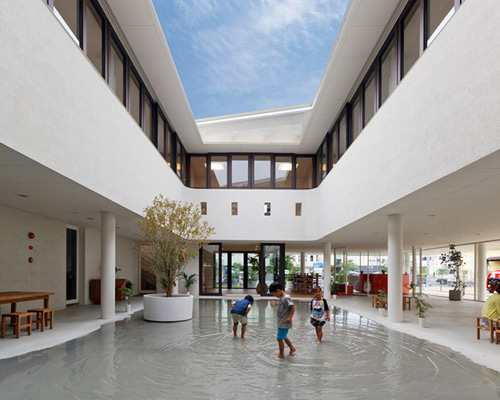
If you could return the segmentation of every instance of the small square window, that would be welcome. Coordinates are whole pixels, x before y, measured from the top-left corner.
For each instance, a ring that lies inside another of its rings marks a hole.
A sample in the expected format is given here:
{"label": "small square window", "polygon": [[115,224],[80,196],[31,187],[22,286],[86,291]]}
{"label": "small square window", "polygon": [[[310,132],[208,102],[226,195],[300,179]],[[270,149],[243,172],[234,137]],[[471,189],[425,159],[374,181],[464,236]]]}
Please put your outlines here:
{"label": "small square window", "polygon": [[232,215],[238,215],[238,203],[236,202],[232,202],[231,205],[231,211]]}
{"label": "small square window", "polygon": [[207,203],[205,202],[201,202],[201,215],[207,215]]}
{"label": "small square window", "polygon": [[270,202],[266,202],[265,204],[264,213],[265,216],[270,216],[271,214],[271,204]]}
{"label": "small square window", "polygon": [[301,216],[302,203],[295,203],[295,215],[297,216]]}

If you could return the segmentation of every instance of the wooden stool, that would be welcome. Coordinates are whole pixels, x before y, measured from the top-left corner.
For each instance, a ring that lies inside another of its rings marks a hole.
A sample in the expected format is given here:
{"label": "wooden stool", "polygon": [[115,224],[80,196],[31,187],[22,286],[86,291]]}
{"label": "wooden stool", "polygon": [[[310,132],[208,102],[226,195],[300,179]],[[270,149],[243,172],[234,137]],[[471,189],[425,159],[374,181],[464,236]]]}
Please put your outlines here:
{"label": "wooden stool", "polygon": [[402,307],[403,305],[403,310],[406,310],[406,305],[408,305],[408,309],[411,310],[411,297],[409,296],[403,296],[403,300]]}
{"label": "wooden stool", "polygon": [[[494,339],[494,335],[495,329],[496,327],[496,344],[498,344],[498,321],[494,321],[490,319],[483,317],[477,317],[477,339],[480,340],[480,330],[482,329],[486,330],[490,332],[490,343],[493,343]],[[487,321],[488,323],[488,327],[480,324],[481,320]]]}
{"label": "wooden stool", "polygon": [[[16,338],[20,338],[20,332],[21,328],[28,328],[28,335],[31,335],[32,331],[32,314],[29,312],[14,312],[12,313],[2,314],[2,324],[1,337],[4,338],[5,336],[5,332],[6,326],[13,327],[13,333],[16,334]],[[25,317],[27,318],[26,324],[22,324],[21,319]],[[11,320],[10,324],[6,324],[6,318],[10,318]]]}
{"label": "wooden stool", "polygon": [[53,329],[54,311],[53,309],[49,308],[38,308],[34,309],[31,309],[27,311],[31,313],[36,313],[36,319],[31,322],[38,324],[36,325],[37,329],[40,328],[43,333],[44,331],[44,327],[48,326],[50,321],[50,329]]}

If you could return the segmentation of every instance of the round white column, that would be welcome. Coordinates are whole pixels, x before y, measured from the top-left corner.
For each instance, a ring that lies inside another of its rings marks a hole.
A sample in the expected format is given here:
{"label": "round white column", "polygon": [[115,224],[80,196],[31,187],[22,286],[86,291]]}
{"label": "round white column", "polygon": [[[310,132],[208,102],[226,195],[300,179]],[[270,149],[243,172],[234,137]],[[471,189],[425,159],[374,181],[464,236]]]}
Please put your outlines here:
{"label": "round white column", "polygon": [[402,310],[402,283],[403,261],[403,231],[402,216],[398,214],[393,214],[388,216],[388,318],[390,322],[402,322],[403,313]]}
{"label": "round white column", "polygon": [[305,272],[305,252],[301,252],[300,255],[300,273],[304,274]]}
{"label": "round white column", "polygon": [[115,317],[115,276],[116,254],[116,239],[115,218],[115,214],[110,212],[101,212],[101,297],[101,319],[110,319]]}
{"label": "round white column", "polygon": [[331,290],[330,292],[331,270],[331,243],[327,242],[329,243],[324,243],[324,247],[323,268],[323,282],[324,286],[323,291],[325,298],[330,298]]}
{"label": "round white column", "polygon": [[[487,270],[487,254],[486,247],[484,243],[475,244],[475,258],[476,262],[477,284],[476,282],[477,293],[476,298],[480,301],[485,301],[486,299]],[[463,277],[460,278],[463,279]]]}

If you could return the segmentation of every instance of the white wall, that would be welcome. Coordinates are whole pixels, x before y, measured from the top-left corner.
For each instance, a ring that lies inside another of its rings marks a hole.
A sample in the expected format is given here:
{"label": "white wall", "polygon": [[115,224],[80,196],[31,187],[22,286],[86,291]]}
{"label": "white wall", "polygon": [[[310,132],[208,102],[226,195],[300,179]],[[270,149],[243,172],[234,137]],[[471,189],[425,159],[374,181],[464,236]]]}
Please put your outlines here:
{"label": "white wall", "polygon": [[[14,209],[0,206],[0,291],[28,291],[51,292],[55,293],[50,299],[50,308],[65,309],[66,302],[66,224],[64,223]],[[23,311],[33,306],[38,307],[44,305],[42,301],[18,303],[17,311]],[[1,305],[2,312],[10,312],[10,304]],[[36,235],[34,239],[28,239],[28,232],[32,232]],[[33,263],[28,262],[28,257],[33,257]],[[34,246],[33,250],[27,249],[30,245]]]}

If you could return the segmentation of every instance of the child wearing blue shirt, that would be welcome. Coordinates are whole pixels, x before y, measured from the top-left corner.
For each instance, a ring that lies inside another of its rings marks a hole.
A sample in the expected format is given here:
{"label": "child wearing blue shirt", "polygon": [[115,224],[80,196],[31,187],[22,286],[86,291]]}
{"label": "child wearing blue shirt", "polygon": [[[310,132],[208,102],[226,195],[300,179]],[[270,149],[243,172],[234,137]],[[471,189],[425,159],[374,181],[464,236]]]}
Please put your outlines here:
{"label": "child wearing blue shirt", "polygon": [[233,336],[237,338],[237,327],[240,322],[242,326],[241,331],[241,338],[244,339],[246,329],[247,321],[247,316],[253,304],[254,300],[252,296],[248,295],[242,300],[240,300],[231,303],[232,308],[231,310],[231,314],[233,322]]}

